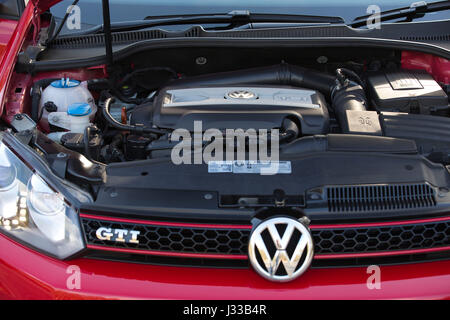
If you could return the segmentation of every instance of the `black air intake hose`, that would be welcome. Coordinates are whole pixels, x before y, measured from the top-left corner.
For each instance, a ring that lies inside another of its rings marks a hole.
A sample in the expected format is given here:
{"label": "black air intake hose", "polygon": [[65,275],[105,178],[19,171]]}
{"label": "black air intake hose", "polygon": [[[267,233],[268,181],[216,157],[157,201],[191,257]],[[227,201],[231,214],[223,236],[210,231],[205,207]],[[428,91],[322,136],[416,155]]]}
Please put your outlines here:
{"label": "black air intake hose", "polygon": [[217,73],[192,77],[185,79],[176,80],[170,84],[174,86],[178,85],[191,87],[208,85],[209,86],[245,85],[267,85],[271,84],[286,85],[308,88],[318,90],[327,96],[331,95],[332,89],[335,85],[335,76],[321,72],[301,67],[283,63],[283,64],[265,67],[254,68],[243,70]]}
{"label": "black air intake hose", "polygon": [[328,151],[337,152],[369,152],[393,154],[417,154],[417,148],[416,143],[412,140],[394,138],[377,136],[346,134],[329,134],[327,135],[319,135],[304,137],[298,139],[290,143],[281,146],[280,151],[282,155],[294,155],[309,154],[313,152],[324,152]]}
{"label": "black air intake hose", "polygon": [[331,93],[332,104],[335,114],[344,133],[349,131],[349,127],[347,113],[348,110],[353,111],[367,111],[367,102],[365,92],[361,84],[348,80],[346,75],[340,68],[335,71],[337,75],[336,79],[336,83]]}
{"label": "black air intake hose", "polygon": [[283,142],[287,141],[291,141],[299,137],[300,133],[300,129],[296,123],[292,120],[288,118],[283,119],[282,127],[284,136],[280,139],[280,143],[283,139]]}

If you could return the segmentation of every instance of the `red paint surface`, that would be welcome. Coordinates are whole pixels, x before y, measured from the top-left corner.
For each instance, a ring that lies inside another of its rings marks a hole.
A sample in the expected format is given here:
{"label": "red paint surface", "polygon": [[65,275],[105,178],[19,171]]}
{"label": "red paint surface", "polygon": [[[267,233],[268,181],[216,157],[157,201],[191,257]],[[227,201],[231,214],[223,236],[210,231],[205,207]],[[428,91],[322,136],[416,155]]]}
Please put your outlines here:
{"label": "red paint surface", "polygon": [[31,111],[30,108],[31,103],[30,90],[32,82],[32,78],[30,74],[25,74],[13,73],[11,79],[9,83],[9,89],[6,97],[5,106],[5,112],[2,118],[8,123],[12,123],[11,122],[15,114],[20,113],[25,113],[30,114]]}
{"label": "red paint surface", "polygon": [[0,64],[0,115],[2,115],[7,93],[10,85],[10,81],[17,58],[17,56],[22,46],[26,39],[26,37],[30,28],[34,7],[30,1],[25,9],[17,25],[16,29],[12,32],[11,37],[5,50]]}
{"label": "red paint surface", "polygon": [[34,77],[33,78],[33,82],[41,79],[52,78],[67,78],[74,79],[80,81],[86,81],[90,79],[101,78],[106,78],[106,72],[104,64],[99,66],[92,67],[86,68],[74,69],[70,69],[54,71],[41,72]]}
{"label": "red paint surface", "polygon": [[402,68],[407,69],[418,69],[425,70],[433,76],[436,81],[442,83],[446,84],[450,84],[450,60],[428,54],[418,52],[406,51],[402,51],[401,64]]}
{"label": "red paint surface", "polygon": [[40,12],[44,12],[45,11],[54,5],[62,1],[63,0],[31,0],[32,3],[38,8]]}
{"label": "red paint surface", "polygon": [[1,60],[6,49],[7,44],[8,44],[15,29],[17,27],[18,21],[14,20],[0,19],[0,60]]}
{"label": "red paint surface", "polygon": [[[368,276],[366,268],[311,269],[295,281],[288,283],[276,283],[265,280],[250,269],[217,269],[173,267],[79,259],[68,261],[60,261],[47,257],[23,247],[0,235],[0,298],[23,299],[63,299],[122,298],[191,299],[407,299],[415,298],[428,299],[450,299],[450,261],[381,267],[381,290],[369,290],[366,285]],[[69,275],[65,272],[70,265],[79,266],[81,273],[81,290],[69,290],[66,285]]]}

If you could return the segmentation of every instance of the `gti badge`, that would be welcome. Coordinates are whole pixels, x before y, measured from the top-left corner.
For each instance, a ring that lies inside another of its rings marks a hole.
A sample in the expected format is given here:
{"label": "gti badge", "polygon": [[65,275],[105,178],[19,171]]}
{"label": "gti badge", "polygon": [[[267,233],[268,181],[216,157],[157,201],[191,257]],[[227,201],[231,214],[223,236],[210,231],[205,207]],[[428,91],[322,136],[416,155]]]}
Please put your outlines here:
{"label": "gti badge", "polygon": [[140,233],[140,231],[123,229],[116,229],[101,227],[96,230],[96,235],[97,239],[104,241],[113,241],[117,242],[130,243],[139,244],[138,236]]}
{"label": "gti badge", "polygon": [[254,269],[263,277],[272,281],[284,282],[291,281],[303,274],[310,267],[314,253],[314,248],[312,236],[308,228],[301,222],[288,217],[275,217],[264,221],[257,226],[251,234],[248,247],[249,259]]}

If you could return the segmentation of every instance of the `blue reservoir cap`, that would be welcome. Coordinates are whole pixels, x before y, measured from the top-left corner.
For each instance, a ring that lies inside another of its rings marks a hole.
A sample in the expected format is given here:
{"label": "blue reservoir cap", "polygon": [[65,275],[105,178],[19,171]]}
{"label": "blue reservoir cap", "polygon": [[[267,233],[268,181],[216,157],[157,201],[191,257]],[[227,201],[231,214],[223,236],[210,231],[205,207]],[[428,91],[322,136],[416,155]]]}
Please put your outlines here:
{"label": "blue reservoir cap", "polygon": [[51,84],[52,87],[59,88],[70,88],[77,87],[79,84],[80,86],[80,81],[74,80],[72,80],[68,78],[62,78],[62,79],[54,81]]}
{"label": "blue reservoir cap", "polygon": [[69,106],[67,110],[67,114],[73,116],[85,116],[90,114],[92,110],[90,105],[86,103],[74,103]]}

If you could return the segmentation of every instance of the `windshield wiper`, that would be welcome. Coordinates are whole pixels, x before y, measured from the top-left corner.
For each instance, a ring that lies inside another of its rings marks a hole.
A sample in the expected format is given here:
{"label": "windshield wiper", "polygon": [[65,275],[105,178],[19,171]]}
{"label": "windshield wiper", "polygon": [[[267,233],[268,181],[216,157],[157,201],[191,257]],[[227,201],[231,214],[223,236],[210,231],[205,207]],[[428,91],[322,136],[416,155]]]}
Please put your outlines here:
{"label": "windshield wiper", "polygon": [[[398,22],[410,22],[415,19],[421,18],[427,13],[447,10],[450,9],[450,1],[444,1],[427,4],[425,1],[421,1],[412,3],[409,7],[404,7],[380,12],[379,17],[381,22],[404,18],[406,19]],[[367,20],[373,15],[366,15],[355,18],[349,26],[356,28],[361,27],[367,25]]]}
{"label": "windshield wiper", "polygon": [[[340,17],[304,15],[277,14],[251,13],[246,10],[237,10],[224,14],[206,14],[184,15],[162,16],[149,16],[142,20],[117,22],[111,24],[111,32],[130,31],[154,27],[173,25],[202,24],[228,24],[224,29],[233,29],[240,26],[253,23],[316,23],[343,24],[346,22]],[[82,35],[104,33],[103,25],[99,25],[81,32],[68,34],[71,36],[77,36]]]}

